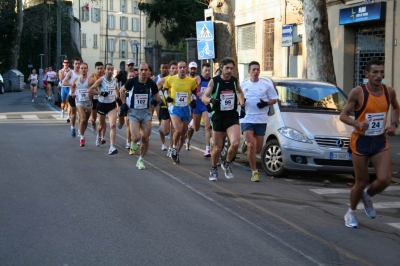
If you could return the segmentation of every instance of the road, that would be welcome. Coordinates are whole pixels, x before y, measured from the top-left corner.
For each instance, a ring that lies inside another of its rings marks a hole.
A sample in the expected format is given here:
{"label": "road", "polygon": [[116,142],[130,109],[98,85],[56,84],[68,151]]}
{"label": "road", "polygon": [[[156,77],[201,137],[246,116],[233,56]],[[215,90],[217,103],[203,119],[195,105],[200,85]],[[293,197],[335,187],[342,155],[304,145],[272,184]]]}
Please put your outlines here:
{"label": "road", "polygon": [[[95,134],[89,130],[86,135],[86,147],[79,147],[79,139],[69,136],[70,125],[59,117],[59,110],[45,100],[41,90],[35,103],[30,103],[30,92],[24,92],[0,95],[0,225],[0,265],[398,265],[400,258],[400,186],[395,182],[383,193],[373,198],[377,213],[377,219],[368,219],[361,208],[358,212],[359,229],[351,229],[344,226],[343,216],[348,207],[350,186],[355,181],[351,176],[303,173],[296,173],[284,178],[271,178],[262,173],[260,183],[250,182],[251,173],[243,157],[233,166],[234,180],[223,179],[223,171],[219,169],[220,181],[208,182],[210,160],[202,157],[202,132],[195,133],[192,151],[180,151],[181,165],[174,165],[161,148],[155,120],[150,142],[150,148],[145,160],[146,170],[135,169],[137,155],[130,156],[124,148],[125,129],[118,129],[117,141],[118,155],[108,156],[108,143],[99,147],[95,147]],[[331,185],[325,186],[324,180],[329,180]]]}

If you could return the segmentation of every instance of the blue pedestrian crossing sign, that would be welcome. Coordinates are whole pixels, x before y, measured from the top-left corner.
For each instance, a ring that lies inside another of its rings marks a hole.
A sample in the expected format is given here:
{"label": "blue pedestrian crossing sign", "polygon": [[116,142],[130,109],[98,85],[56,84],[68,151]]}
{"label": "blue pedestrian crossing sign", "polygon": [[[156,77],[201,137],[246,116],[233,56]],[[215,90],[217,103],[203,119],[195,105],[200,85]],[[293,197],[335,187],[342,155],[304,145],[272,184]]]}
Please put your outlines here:
{"label": "blue pedestrian crossing sign", "polygon": [[215,57],[214,41],[212,40],[208,41],[198,41],[197,44],[198,56],[198,60],[207,59],[214,59]]}
{"label": "blue pedestrian crossing sign", "polygon": [[214,22],[212,21],[197,21],[196,24],[196,29],[197,39],[198,41],[207,40],[213,40],[214,38]]}

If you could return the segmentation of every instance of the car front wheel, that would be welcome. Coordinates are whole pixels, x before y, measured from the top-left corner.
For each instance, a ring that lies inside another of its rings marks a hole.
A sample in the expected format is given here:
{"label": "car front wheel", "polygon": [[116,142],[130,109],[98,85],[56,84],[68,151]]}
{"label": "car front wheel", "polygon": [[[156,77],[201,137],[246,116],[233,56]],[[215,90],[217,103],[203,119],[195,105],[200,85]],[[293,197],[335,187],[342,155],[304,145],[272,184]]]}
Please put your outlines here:
{"label": "car front wheel", "polygon": [[286,176],[289,172],[284,168],[282,151],[279,143],[277,139],[271,139],[273,140],[269,140],[263,148],[261,154],[261,159],[262,159],[261,163],[264,170],[269,176],[280,177]]}

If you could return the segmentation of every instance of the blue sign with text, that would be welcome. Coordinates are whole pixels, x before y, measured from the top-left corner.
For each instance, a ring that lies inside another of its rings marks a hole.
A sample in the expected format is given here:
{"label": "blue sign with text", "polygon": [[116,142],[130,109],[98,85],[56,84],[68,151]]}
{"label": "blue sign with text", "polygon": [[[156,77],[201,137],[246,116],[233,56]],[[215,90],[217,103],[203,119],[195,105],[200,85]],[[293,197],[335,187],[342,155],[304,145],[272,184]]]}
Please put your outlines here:
{"label": "blue sign with text", "polygon": [[199,60],[206,59],[213,59],[215,58],[214,41],[212,40],[210,41],[198,41],[197,44],[198,58]]}
{"label": "blue sign with text", "polygon": [[339,17],[339,25],[347,25],[351,24],[367,22],[376,21],[380,21],[385,20],[386,12],[386,2],[380,2],[376,3],[368,4],[342,9],[340,10]]}

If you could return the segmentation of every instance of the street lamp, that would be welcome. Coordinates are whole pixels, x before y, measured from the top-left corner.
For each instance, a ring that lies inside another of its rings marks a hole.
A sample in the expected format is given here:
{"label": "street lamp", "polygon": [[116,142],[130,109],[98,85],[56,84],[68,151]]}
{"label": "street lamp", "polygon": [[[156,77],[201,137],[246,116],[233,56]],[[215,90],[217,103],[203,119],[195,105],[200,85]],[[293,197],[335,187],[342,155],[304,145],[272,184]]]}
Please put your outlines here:
{"label": "street lamp", "polygon": [[108,12],[108,0],[106,2],[106,30],[105,47],[105,62],[103,63],[107,64],[108,47],[108,19],[109,21]]}
{"label": "street lamp", "polygon": [[135,47],[135,64],[137,68],[138,66],[138,45],[139,47],[141,43],[137,41],[132,41],[134,42],[131,42],[132,47],[132,51],[133,51],[133,47]]}

